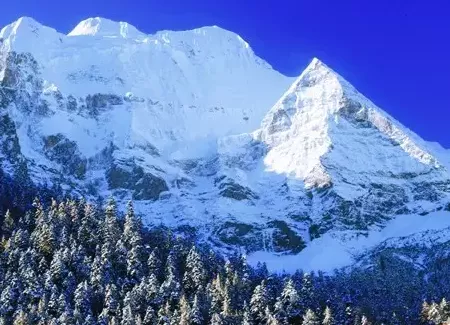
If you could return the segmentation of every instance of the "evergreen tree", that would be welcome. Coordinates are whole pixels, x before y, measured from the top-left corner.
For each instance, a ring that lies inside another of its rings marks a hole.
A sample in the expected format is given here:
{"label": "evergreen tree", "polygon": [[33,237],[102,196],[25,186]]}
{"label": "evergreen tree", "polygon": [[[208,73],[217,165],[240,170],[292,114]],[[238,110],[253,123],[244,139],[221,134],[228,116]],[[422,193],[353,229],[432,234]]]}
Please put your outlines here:
{"label": "evergreen tree", "polygon": [[191,323],[191,312],[190,307],[185,295],[182,295],[179,304],[179,312],[180,316],[179,325],[190,325]]}
{"label": "evergreen tree", "polygon": [[76,324],[83,324],[88,318],[92,317],[91,312],[91,289],[86,281],[79,283],[76,289],[74,297],[75,308],[74,315],[75,320]]}
{"label": "evergreen tree", "polygon": [[211,318],[211,320],[210,324],[213,325],[225,325],[225,322],[220,314],[216,313],[214,313]]}
{"label": "evergreen tree", "polygon": [[243,313],[242,325],[252,325],[256,324],[252,316],[252,314],[248,305],[246,302],[244,302]]}
{"label": "evergreen tree", "polygon": [[28,325],[30,322],[27,312],[21,309],[17,312],[15,317],[14,318],[13,325]]}
{"label": "evergreen tree", "polygon": [[120,234],[121,233],[119,224],[117,218],[117,209],[115,200],[112,197],[108,202],[105,211],[105,218],[103,228],[103,238],[104,242],[109,244],[110,246],[114,247],[121,237]]}
{"label": "evergreen tree", "polygon": [[250,309],[252,316],[257,323],[261,323],[264,321],[266,308],[269,304],[269,300],[267,288],[265,280],[263,280],[260,285],[256,286],[252,295],[250,303]]}
{"label": "evergreen tree", "polygon": [[208,290],[208,294],[210,302],[210,314],[211,318],[214,313],[220,314],[223,308],[223,291],[221,277],[218,273],[216,277],[209,286]]}
{"label": "evergreen tree", "polygon": [[157,318],[154,309],[150,306],[148,306],[143,320],[143,324],[146,325],[155,325],[157,322]]}
{"label": "evergreen tree", "polygon": [[168,299],[172,301],[175,301],[179,299],[181,288],[179,281],[178,274],[176,259],[174,251],[171,251],[168,257],[166,265],[166,279],[162,284],[160,290],[161,294],[164,299]]}
{"label": "evergreen tree", "polygon": [[192,308],[190,311],[190,324],[193,325],[200,325],[204,323],[203,310],[201,303],[199,299],[199,297],[196,293],[193,303]]}
{"label": "evergreen tree", "polygon": [[170,320],[172,315],[170,305],[168,301],[165,305],[161,305],[160,309],[158,311],[157,320],[157,324],[160,325],[170,325]]}
{"label": "evergreen tree", "polygon": [[129,303],[125,305],[122,312],[122,320],[120,324],[123,325],[135,325],[135,315],[134,315],[130,304]]}
{"label": "evergreen tree", "polygon": [[275,305],[275,314],[277,319],[283,324],[287,324],[292,321],[299,316],[301,312],[300,299],[299,295],[292,279],[288,279],[285,284],[282,292],[280,296],[279,296]]}
{"label": "evergreen tree", "polygon": [[119,315],[119,311],[120,305],[119,296],[117,288],[115,284],[108,284],[106,288],[106,290],[103,309],[100,315],[100,318],[104,320],[105,320],[107,324],[111,319],[116,317]]}
{"label": "evergreen tree", "polygon": [[206,279],[206,271],[202,259],[195,246],[193,246],[189,252],[186,261],[186,268],[183,280],[184,288],[188,294],[192,294],[195,290],[197,288],[205,285]]}
{"label": "evergreen tree", "polygon": [[303,320],[302,324],[305,325],[320,325],[320,321],[318,319],[316,315],[311,309],[307,309],[307,310],[304,316],[303,315]]}
{"label": "evergreen tree", "polygon": [[335,324],[334,319],[332,315],[331,309],[327,306],[325,309],[323,318],[322,325],[331,325]]}
{"label": "evergreen tree", "polygon": [[158,280],[161,281],[163,280],[162,273],[162,264],[159,255],[158,250],[159,252],[158,248],[154,248],[150,254],[147,263],[148,270],[149,274],[151,274],[155,275]]}
{"label": "evergreen tree", "polygon": [[12,233],[14,229],[14,220],[9,210],[8,209],[3,219],[3,223],[1,228],[1,232],[3,236],[6,236],[6,238],[9,238]]}

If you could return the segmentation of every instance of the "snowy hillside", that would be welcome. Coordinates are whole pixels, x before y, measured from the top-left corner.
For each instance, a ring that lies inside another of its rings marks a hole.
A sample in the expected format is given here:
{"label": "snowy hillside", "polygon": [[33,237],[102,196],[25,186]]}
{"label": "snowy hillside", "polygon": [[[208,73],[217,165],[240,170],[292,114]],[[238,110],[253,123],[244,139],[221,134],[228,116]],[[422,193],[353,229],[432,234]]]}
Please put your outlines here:
{"label": "snowy hillside", "polygon": [[316,58],[297,79],[284,76],[254,54],[249,45],[238,35],[215,26],[185,31],[162,31],[149,36],[127,23],[98,18],[83,20],[67,36],[24,16],[0,31],[0,87],[1,131],[0,162],[4,171],[39,184],[56,185],[73,194],[82,194],[92,199],[114,195],[121,203],[132,198],[148,225],[165,224],[180,232],[192,233],[223,251],[245,250],[251,252],[254,259],[285,254],[314,257],[308,254],[330,238],[342,238],[343,234],[376,234],[385,226],[402,219],[398,215],[412,215],[417,219],[428,213],[448,208],[450,189],[450,155],[442,148],[425,142],[362,95],[340,76]]}

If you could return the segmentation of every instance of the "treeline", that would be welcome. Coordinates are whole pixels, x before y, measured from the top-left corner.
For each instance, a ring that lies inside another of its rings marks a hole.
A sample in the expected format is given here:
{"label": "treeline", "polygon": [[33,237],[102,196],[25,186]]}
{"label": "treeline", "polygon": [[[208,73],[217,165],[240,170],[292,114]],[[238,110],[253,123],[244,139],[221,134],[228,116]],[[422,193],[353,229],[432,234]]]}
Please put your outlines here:
{"label": "treeline", "polygon": [[401,264],[384,259],[380,265],[365,271],[340,272],[330,277],[321,273],[269,274],[264,264],[254,268],[249,267],[244,256],[232,256],[226,260],[205,246],[195,246],[191,240],[176,236],[165,228],[145,229],[129,202],[125,216],[118,215],[115,201],[111,199],[103,209],[82,201],[68,200],[61,202],[52,201],[47,209],[38,200],[34,201],[32,209],[16,215],[8,211],[4,216],[1,229],[0,262],[0,324],[120,324],[125,325],[144,324],[148,325],[253,324],[355,325],[362,324],[442,324],[450,315],[446,299],[438,303],[423,303],[429,292],[449,292],[448,279],[449,272],[442,272],[426,280]]}

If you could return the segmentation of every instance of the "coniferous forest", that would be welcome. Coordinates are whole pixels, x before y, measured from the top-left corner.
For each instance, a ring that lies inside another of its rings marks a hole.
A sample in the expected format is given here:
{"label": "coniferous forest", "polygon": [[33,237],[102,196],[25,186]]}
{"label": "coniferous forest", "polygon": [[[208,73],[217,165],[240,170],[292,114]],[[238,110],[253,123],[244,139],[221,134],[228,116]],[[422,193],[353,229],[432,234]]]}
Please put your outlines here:
{"label": "coniferous forest", "polygon": [[118,324],[126,325],[139,324],[153,325],[250,324],[356,325],[361,324],[444,324],[450,316],[450,308],[445,299],[450,295],[449,265],[437,265],[427,277],[389,258],[381,259],[371,267],[363,270],[339,271],[332,275],[298,272],[294,274],[269,274],[264,264],[254,268],[249,267],[244,256],[221,257],[205,245],[195,245],[191,239],[175,235],[165,228],[145,228],[129,202],[125,215],[118,214],[115,201],[111,198],[103,207],[76,200],[52,201],[44,205],[37,198],[27,211],[6,211],[2,219],[0,254],[0,324]]}

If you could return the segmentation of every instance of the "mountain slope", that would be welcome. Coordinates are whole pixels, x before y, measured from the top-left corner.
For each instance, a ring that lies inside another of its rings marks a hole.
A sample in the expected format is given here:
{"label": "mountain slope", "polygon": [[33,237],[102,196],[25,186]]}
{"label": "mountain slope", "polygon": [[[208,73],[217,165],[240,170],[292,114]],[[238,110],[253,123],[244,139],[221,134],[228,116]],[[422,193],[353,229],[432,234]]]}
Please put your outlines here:
{"label": "mountain slope", "polygon": [[235,34],[215,26],[180,32],[166,31],[146,35],[127,23],[93,17],[81,22],[66,36],[29,18],[22,18],[0,31],[0,107],[2,119],[1,162],[6,173],[22,175],[37,184],[58,184],[69,192],[95,198],[113,194],[121,201],[135,199],[137,211],[148,216],[145,221],[149,224],[165,224],[179,231],[196,233],[200,239],[211,242],[220,250],[270,251],[278,253],[299,253],[316,238],[335,231],[366,233],[377,230],[398,214],[424,214],[445,208],[449,202],[450,180],[444,153],[422,140],[360,94],[345,80],[316,58],[297,80],[283,76],[255,55],[247,43]]}

